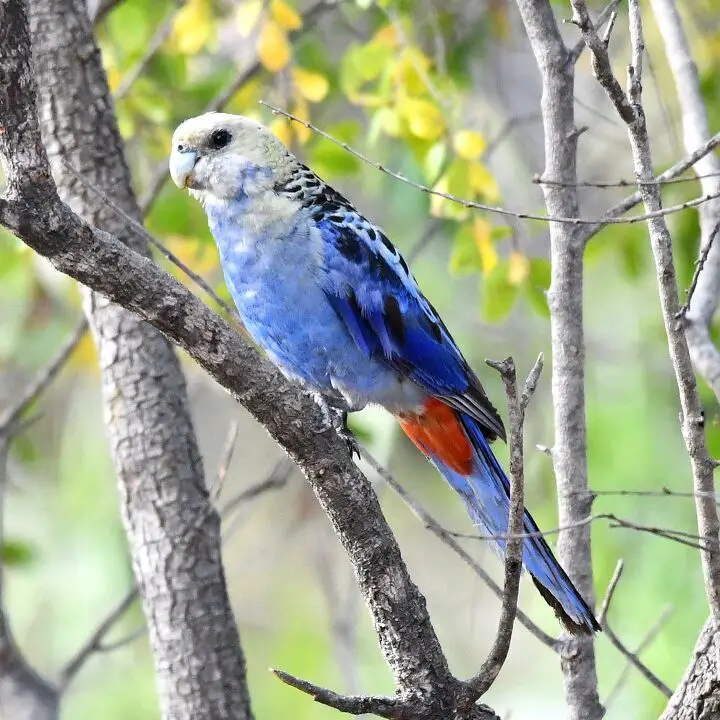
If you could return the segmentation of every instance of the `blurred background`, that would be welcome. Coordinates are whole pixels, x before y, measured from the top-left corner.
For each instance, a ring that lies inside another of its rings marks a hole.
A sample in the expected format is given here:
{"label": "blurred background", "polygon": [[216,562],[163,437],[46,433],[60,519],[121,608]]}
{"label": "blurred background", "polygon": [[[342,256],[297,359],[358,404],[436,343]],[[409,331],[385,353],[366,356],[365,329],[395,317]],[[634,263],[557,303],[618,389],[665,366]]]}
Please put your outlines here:
{"label": "blurred background", "polygon": [[[514,4],[506,0],[302,3],[291,0],[126,0],[103,4],[96,28],[138,192],[147,209],[147,229],[228,298],[201,207],[165,180],[170,137],[176,124],[211,107],[253,116],[271,126],[301,158],[377,222],[410,260],[416,276],[506,418],[503,388],[483,359],[513,356],[523,376],[542,351],[547,364],[526,423],[526,502],[542,529],[557,526],[556,497],[551,461],[537,446],[553,445],[548,312],[549,251],[546,225],[466,210],[395,180],[332,143],[258,105],[261,99],[296,114],[415,181],[465,198],[527,212],[544,212],[541,190],[532,178],[544,168],[538,73]],[[267,671],[273,666],[342,692],[392,693],[393,687],[347,561],[313,495],[261,427],[189,360],[183,362],[209,481],[227,469],[217,506],[224,508],[243,491],[272,477],[286,479],[238,504],[226,517],[224,559],[232,600],[245,651],[256,718],[321,719],[339,716],[281,683]],[[103,425],[97,364],[91,339],[86,335],[34,412],[40,417],[11,446],[2,550],[8,610],[18,642],[38,669],[53,678],[133,584]],[[641,225],[610,225],[589,243],[586,262],[587,404],[590,485],[595,490],[691,490],[691,477],[678,423],[678,397],[668,355],[645,228]],[[609,615],[609,624],[632,650],[656,629],[641,657],[670,688],[678,683],[707,613],[698,553],[691,547],[598,520],[593,527],[595,589],[601,599],[620,557],[626,566]],[[477,671],[494,637],[500,603],[463,561],[429,531],[371,470],[367,468],[412,574],[424,594],[453,672],[464,677]],[[77,286],[0,230],[0,410],[10,405],[65,341],[82,316]],[[68,690],[62,720],[158,719],[152,663],[137,601],[107,637],[134,640],[90,659]],[[485,701],[511,720],[558,718],[564,707],[559,659],[518,624],[507,664]],[[353,418],[353,427],[372,452],[444,527],[460,533],[474,533],[461,503],[382,412],[370,409]],[[633,180],[626,132],[590,72],[587,55],[577,62],[576,123],[587,128],[579,143],[579,178],[588,182]],[[649,7],[644,5],[648,53],[645,98],[658,172],[684,157],[674,89]],[[664,698],[600,635],[597,642],[601,698],[608,701],[608,718],[654,719],[665,705]],[[681,2],[714,131],[720,127],[720,20],[714,0]],[[598,496],[593,509],[648,526],[695,532],[692,498],[606,494]],[[681,289],[688,287],[698,246],[697,215],[689,211],[670,217]],[[522,583],[520,607],[553,636],[559,626],[530,583]],[[629,190],[582,188],[583,214],[596,218]],[[465,538],[460,543],[500,581],[503,567],[487,543]],[[620,78],[629,55],[623,9],[610,44]],[[720,454],[717,406],[703,385],[711,454]],[[665,187],[665,202],[672,205],[699,194],[691,181]],[[234,423],[238,432],[229,466],[225,449]],[[577,42],[577,29],[563,25],[567,43]],[[557,2],[558,18],[570,17],[569,4]],[[159,258],[184,283],[188,278]]]}

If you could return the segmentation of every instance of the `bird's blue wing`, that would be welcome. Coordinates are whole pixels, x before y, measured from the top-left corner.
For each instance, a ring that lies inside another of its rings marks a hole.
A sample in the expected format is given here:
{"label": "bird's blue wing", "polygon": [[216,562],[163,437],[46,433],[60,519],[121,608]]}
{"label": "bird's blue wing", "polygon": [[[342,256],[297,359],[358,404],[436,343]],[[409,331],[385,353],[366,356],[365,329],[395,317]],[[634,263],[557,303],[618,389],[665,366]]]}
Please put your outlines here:
{"label": "bird's blue wing", "polygon": [[326,295],[357,345],[369,356],[381,357],[397,371],[414,381],[429,393],[475,418],[491,438],[497,436],[504,438],[505,434],[501,419],[437,313],[421,292],[404,259],[383,233],[360,215],[336,193],[332,202],[314,206],[312,219],[323,238],[323,282]]}

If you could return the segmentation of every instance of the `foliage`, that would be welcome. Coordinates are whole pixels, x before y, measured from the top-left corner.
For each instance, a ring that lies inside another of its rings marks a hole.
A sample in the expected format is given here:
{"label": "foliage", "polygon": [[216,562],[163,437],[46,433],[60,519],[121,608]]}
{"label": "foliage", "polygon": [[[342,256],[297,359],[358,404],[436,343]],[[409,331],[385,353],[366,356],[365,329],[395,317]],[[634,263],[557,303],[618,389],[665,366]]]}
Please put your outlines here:
{"label": "foliage", "polygon": [[[495,140],[505,116],[492,56],[520,43],[518,22],[506,1],[417,3],[406,0],[356,1],[307,13],[294,0],[186,1],[174,18],[168,39],[147,63],[144,58],[154,33],[174,11],[174,1],[125,0],[98,29],[110,86],[116,90],[140,62],[144,70],[116,107],[141,198],[165,166],[172,130],[182,119],[201,112],[247,68],[258,67],[229,99],[226,110],[259,118],[321,175],[339,186],[384,225],[406,254],[435,218],[442,227],[413,265],[419,279],[502,408],[502,389],[481,359],[512,354],[523,369],[541,349],[549,356],[547,293],[551,275],[544,227],[468,209],[440,197],[423,195],[369,167],[340,147],[283,117],[272,118],[257,102],[262,99],[282,107],[414,181],[464,199],[534,211],[540,209],[526,138],[506,138],[518,151],[497,150]],[[56,667],[123,592],[130,577],[98,410],[97,361],[89,339],[77,349],[57,391],[42,405],[45,418],[14,445],[13,466],[24,492],[9,493],[9,534],[1,549],[10,580],[9,603],[19,634],[48,668]],[[608,227],[589,243],[587,255],[589,476],[595,489],[689,489],[689,473],[676,422],[677,407],[657,303],[645,227],[640,224]],[[263,501],[227,549],[227,564],[248,657],[258,717],[336,717],[282,687],[263,670],[272,664],[340,689],[347,679],[335,656],[316,571],[318,549],[310,541],[324,521],[313,517],[312,502],[297,483],[279,501]],[[679,678],[705,614],[698,559],[687,547],[598,525],[594,531],[596,590],[601,597],[619,556],[628,565],[610,620],[632,647],[667,603],[675,603],[675,615],[643,658],[672,686]],[[18,375],[25,379],[46,363],[80,315],[78,289],[0,230],[0,401],[12,396]],[[460,566],[446,568],[458,584],[443,580],[449,555],[389,498],[382,498],[453,657],[469,673],[475,670],[491,631],[469,632],[464,623],[480,622],[497,603],[484,594],[478,607],[476,580]],[[67,706],[66,720],[156,717],[151,665],[143,642],[98,662]],[[200,207],[166,185],[147,216],[148,229],[227,298],[215,251]],[[432,473],[371,414],[355,425],[383,447],[397,474],[450,524],[465,523],[461,510]],[[554,526],[555,492],[550,463],[530,449],[537,443],[550,445],[550,397],[542,389],[534,402],[527,445],[529,457],[528,501],[542,527]],[[676,498],[599,497],[596,508],[649,524],[693,531],[693,505]],[[543,704],[551,718],[560,683],[543,650],[519,631],[519,650],[543,664],[528,682],[528,718]],[[694,38],[713,128],[720,117],[718,36],[697,30]],[[685,212],[672,219],[680,288],[688,286],[697,249],[697,216]],[[391,690],[362,613],[360,617],[358,674],[362,686],[374,693]],[[655,717],[663,699],[635,675],[612,717]],[[222,432],[212,407],[198,399],[198,423],[205,449],[215,452]],[[607,692],[618,671],[618,654],[599,640],[601,689]],[[242,446],[255,475],[273,450],[257,435],[262,452]],[[720,450],[717,413],[707,392],[710,449]],[[693,185],[666,189],[668,204],[693,197]],[[607,174],[626,169],[622,150],[610,145],[614,164],[602,166]],[[509,708],[515,698],[510,677],[497,691]],[[543,609],[527,595],[524,608],[544,620]],[[658,67],[660,89],[667,92],[667,68]],[[41,607],[51,601],[57,610],[41,620]],[[57,642],[46,643],[41,633],[56,632]],[[287,543],[289,536],[305,537],[309,542]],[[174,267],[168,267],[182,282],[191,282]]]}

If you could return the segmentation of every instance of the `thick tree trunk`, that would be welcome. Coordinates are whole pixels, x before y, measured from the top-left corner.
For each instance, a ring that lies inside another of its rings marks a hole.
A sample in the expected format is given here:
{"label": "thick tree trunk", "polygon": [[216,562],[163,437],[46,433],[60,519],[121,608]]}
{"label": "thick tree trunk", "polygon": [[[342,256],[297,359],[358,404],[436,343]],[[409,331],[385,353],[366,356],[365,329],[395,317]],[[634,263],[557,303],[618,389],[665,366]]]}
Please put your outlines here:
{"label": "thick tree trunk", "polygon": [[[101,368],[106,422],[120,488],[122,512],[155,658],[160,699],[164,718],[247,720],[251,715],[242,650],[226,590],[220,551],[219,519],[208,499],[201,459],[189,411],[184,377],[170,343],[137,316],[86,290],[84,305],[97,347]],[[61,197],[89,222],[116,235],[139,253],[150,254],[124,222],[88,185],[108,195],[125,213],[140,219],[101,59],[83,0],[37,0],[29,4],[39,109],[44,140]],[[72,166],[84,178],[81,184],[66,165]]]}

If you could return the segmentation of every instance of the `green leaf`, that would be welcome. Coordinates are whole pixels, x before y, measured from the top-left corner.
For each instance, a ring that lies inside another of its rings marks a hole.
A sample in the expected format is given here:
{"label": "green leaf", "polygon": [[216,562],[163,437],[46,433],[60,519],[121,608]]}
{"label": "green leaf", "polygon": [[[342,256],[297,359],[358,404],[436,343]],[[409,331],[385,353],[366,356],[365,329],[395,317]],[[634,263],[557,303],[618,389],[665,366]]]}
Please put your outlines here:
{"label": "green leaf", "polygon": [[434,183],[438,180],[447,157],[447,143],[442,140],[432,145],[425,156],[423,164],[423,171],[429,183]]}
{"label": "green leaf", "polygon": [[482,272],[483,268],[480,254],[476,243],[472,234],[472,223],[468,222],[461,225],[453,240],[453,244],[450,262],[450,270],[455,273],[460,274],[467,274],[471,273]]}
{"label": "green leaf", "polygon": [[16,539],[5,539],[0,547],[0,558],[4,566],[20,566],[27,565],[34,560],[36,556],[36,552],[32,545],[24,541]]}
{"label": "green leaf", "polygon": [[507,261],[503,260],[488,274],[484,276],[482,284],[482,315],[489,322],[498,322],[504,319],[511,311],[518,297],[520,288],[509,281],[508,276],[509,267]]}
{"label": "green leaf", "polygon": [[550,314],[546,294],[550,286],[551,274],[551,269],[550,262],[544,258],[533,258],[530,262],[530,270],[529,275],[525,284],[525,295],[530,306],[543,317],[549,318]]}

